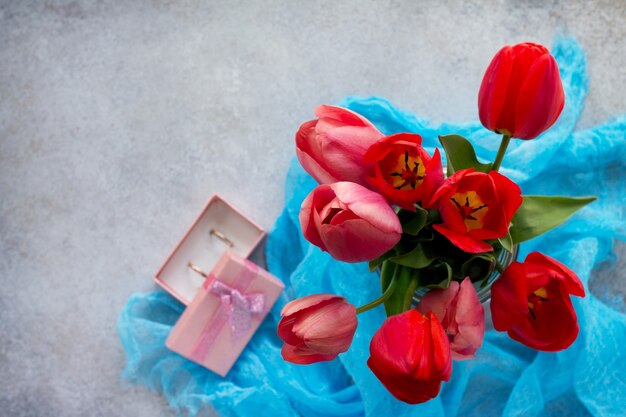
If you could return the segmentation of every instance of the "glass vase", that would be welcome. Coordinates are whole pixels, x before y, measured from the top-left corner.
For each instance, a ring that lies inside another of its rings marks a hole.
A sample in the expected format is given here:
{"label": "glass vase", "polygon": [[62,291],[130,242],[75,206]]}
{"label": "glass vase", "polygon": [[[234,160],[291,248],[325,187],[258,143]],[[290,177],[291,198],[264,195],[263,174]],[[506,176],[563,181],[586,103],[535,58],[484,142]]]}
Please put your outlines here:
{"label": "glass vase", "polygon": [[[492,262],[487,275],[486,282],[484,279],[473,282],[475,288],[480,302],[484,304],[490,301],[491,295],[491,287],[495,281],[499,278],[500,274],[496,267],[496,263]],[[497,259],[503,270],[505,270],[509,265],[517,260],[519,249],[519,245],[513,245],[511,252],[505,250],[501,250]],[[413,297],[413,305],[417,304],[422,297],[431,289],[427,288],[420,288],[415,293]]]}

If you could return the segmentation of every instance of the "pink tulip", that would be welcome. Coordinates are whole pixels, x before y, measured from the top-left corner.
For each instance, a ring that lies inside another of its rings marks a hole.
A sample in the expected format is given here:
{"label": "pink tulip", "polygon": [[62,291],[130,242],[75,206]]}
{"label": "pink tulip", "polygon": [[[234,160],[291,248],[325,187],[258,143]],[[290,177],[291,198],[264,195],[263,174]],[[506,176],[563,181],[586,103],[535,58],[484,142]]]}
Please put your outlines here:
{"label": "pink tulip", "polygon": [[303,201],[299,217],[304,237],[313,244],[328,252],[336,259],[346,262],[358,262],[375,259],[394,247],[401,237],[402,229],[400,222],[394,211],[381,195],[367,189],[360,185],[349,182],[339,182],[329,185],[325,184],[317,187]]}
{"label": "pink tulip", "polygon": [[417,305],[417,310],[423,313],[433,311],[443,326],[450,340],[450,347],[452,351],[452,359],[457,360],[471,359],[482,344],[485,330],[483,307],[479,300],[470,278],[465,278],[460,285],[454,280],[447,289],[435,289],[428,292]]}
{"label": "pink tulip", "polygon": [[357,325],[356,308],[342,297],[330,294],[316,294],[293,300],[285,306],[281,312],[282,318],[278,326],[278,336],[285,342],[280,353],[286,361],[298,364],[309,364],[322,361],[329,361],[335,358],[339,353],[344,352],[350,347]]}
{"label": "pink tulip", "polygon": [[369,147],[383,136],[373,124],[362,116],[345,108],[336,106],[322,105],[316,108],[315,113],[319,119],[306,122],[300,127],[296,135],[296,154],[302,166],[320,185],[340,181],[350,181],[365,185],[368,167],[363,161],[363,156]]}

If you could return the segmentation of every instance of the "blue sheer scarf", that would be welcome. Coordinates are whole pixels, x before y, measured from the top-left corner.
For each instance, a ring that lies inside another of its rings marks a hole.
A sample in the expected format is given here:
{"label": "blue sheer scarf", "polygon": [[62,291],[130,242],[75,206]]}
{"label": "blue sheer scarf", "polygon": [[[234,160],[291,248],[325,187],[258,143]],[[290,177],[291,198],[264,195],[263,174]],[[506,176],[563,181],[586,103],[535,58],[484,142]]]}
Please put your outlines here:
{"label": "blue sheer scarf", "polygon": [[[336,261],[307,242],[301,235],[298,217],[301,201],[316,184],[294,160],[287,175],[285,207],[269,236],[266,249],[268,269],[285,282],[287,289],[226,378],[220,377],[166,349],[164,341],[184,307],[164,291],[133,295],[121,315],[117,328],[128,359],[124,377],[162,393],[179,415],[193,415],[213,406],[220,415],[244,417],[271,416],[482,416],[621,416],[626,415],[626,320],[623,303],[609,306],[588,291],[590,271],[597,263],[610,257],[614,238],[625,239],[626,180],[624,176],[626,161],[626,116],[617,117],[589,130],[575,131],[588,88],[584,52],[573,39],[557,39],[552,52],[558,61],[566,94],[566,106],[556,125],[535,141],[513,141],[501,172],[520,184],[525,194],[570,195],[597,195],[600,199],[579,212],[565,224],[543,236],[523,244],[520,259],[536,249],[570,266],[584,281],[588,296],[582,299],[573,298],[581,329],[578,339],[568,350],[557,353],[536,352],[509,339],[507,335],[489,330],[475,360],[454,363],[453,376],[435,400],[412,407],[394,399],[366,367],[370,338],[385,318],[382,307],[359,315],[359,326],[351,349],[334,361],[306,366],[285,363],[280,356],[281,341],[275,335],[281,307],[293,297],[322,292],[338,293],[357,305],[379,296],[378,275],[369,273],[366,264],[347,264]],[[477,123],[436,125],[395,108],[385,99],[373,97],[368,99],[348,98],[342,104],[367,117],[384,133],[417,132],[424,138],[424,146],[432,153],[439,134],[458,133],[472,140],[481,159],[492,161],[499,143],[498,137]]]}

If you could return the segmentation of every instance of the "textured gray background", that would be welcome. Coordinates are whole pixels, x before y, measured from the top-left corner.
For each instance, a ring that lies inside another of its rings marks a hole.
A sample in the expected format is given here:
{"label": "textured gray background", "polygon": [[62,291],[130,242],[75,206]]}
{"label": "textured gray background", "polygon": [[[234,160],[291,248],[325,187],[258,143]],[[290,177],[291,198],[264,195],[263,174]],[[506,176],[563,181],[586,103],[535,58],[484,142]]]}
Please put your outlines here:
{"label": "textured gray background", "polygon": [[0,387],[0,416],[170,416],[166,403],[159,395],[120,382],[124,356],[114,328],[119,313],[131,293],[153,289],[152,274],[211,194],[219,192],[269,229],[281,208],[283,177],[293,153],[293,135],[300,122],[309,119],[316,104],[337,102],[346,95],[384,95],[401,107],[435,120],[466,121],[477,117],[476,96],[482,73],[500,45],[531,39],[549,45],[556,32],[575,35],[586,49],[591,79],[589,96],[579,127],[589,127],[625,110],[626,56],[625,1],[468,1],[286,2],[249,3],[230,1],[187,2],[159,1],[37,2],[0,1]]}

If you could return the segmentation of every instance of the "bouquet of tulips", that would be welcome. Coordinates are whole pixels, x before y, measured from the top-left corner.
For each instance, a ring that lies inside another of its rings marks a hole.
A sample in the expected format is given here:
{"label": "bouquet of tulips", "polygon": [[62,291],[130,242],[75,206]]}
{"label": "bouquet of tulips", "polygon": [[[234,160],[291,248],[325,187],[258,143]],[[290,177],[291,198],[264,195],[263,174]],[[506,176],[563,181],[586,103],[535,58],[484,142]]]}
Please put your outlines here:
{"label": "bouquet of tulips", "polygon": [[365,117],[342,107],[323,105],[315,109],[316,119],[304,123],[296,134],[297,158],[308,173],[320,184],[303,201],[299,218],[305,239],[344,263],[368,261],[371,271],[380,270],[382,297],[358,308],[336,294],[315,294],[294,300],[284,307],[277,332],[285,343],[281,352],[286,361],[303,364],[332,360],[349,348],[358,323],[355,315],[384,304],[387,318],[371,340],[368,367],[395,397],[408,403],[422,403],[438,395],[441,382],[451,379],[451,360],[472,359],[483,342],[485,327],[482,302],[489,300],[494,328],[526,346],[543,351],[565,350],[577,337],[579,324],[569,296],[585,297],[583,283],[568,267],[539,252],[530,253],[522,263],[515,260],[518,245],[560,224],[595,197],[522,196],[519,186],[498,172],[511,139],[532,140],[553,125],[563,109],[565,98],[557,64],[546,48],[529,42],[501,48],[485,72],[478,98],[480,120],[486,128],[503,135],[494,163],[479,162],[470,141],[456,134],[438,137],[446,157],[445,173],[439,149],[431,155],[421,146],[422,138],[413,132],[385,136]]}

